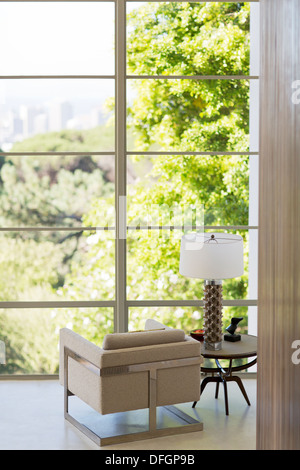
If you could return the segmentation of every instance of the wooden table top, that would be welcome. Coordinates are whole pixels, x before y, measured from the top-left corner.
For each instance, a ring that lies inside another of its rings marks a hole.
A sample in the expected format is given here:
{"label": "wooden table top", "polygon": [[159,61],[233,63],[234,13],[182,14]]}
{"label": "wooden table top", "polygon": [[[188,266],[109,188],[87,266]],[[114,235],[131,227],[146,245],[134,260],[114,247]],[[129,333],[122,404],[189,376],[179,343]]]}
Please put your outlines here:
{"label": "wooden table top", "polygon": [[231,359],[252,357],[257,355],[257,337],[253,335],[241,335],[241,340],[236,342],[222,341],[222,349],[217,351],[210,350],[204,349],[204,343],[202,343],[202,347],[201,352],[202,356],[206,358],[221,359]]}

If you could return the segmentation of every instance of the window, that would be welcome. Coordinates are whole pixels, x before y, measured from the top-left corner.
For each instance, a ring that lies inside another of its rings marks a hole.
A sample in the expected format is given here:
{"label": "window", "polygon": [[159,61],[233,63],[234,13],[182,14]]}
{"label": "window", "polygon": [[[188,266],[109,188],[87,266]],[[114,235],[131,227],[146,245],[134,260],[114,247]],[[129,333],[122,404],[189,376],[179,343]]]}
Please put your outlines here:
{"label": "window", "polygon": [[106,332],[140,329],[148,316],[189,331],[202,323],[202,282],[182,278],[178,272],[180,239],[184,230],[228,231],[241,234],[245,242],[246,273],[243,278],[224,282],[225,321],[233,315],[243,316],[242,330],[255,333],[257,217],[258,107],[258,2],[134,2],[130,0],[68,1],[47,2],[42,0],[31,2],[0,1],[0,24],[6,46],[1,53],[0,76],[0,192],[1,248],[0,339],[6,343],[8,366],[0,366],[1,373],[56,373],[58,369],[57,341],[59,328],[67,325],[100,345]]}

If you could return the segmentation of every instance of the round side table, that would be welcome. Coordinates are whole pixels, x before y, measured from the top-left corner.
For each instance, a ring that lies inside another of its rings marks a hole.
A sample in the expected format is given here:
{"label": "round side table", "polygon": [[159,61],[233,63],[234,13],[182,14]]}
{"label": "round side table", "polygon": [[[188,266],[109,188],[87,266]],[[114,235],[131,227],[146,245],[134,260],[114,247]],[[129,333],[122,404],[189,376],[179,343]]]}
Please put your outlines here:
{"label": "round side table", "polygon": [[[218,398],[219,388],[219,384],[222,383],[224,388],[225,408],[226,415],[229,415],[228,397],[227,386],[227,382],[231,381],[235,381],[238,385],[248,405],[250,406],[250,402],[240,377],[233,375],[233,373],[247,369],[257,363],[257,337],[252,335],[241,335],[241,340],[236,342],[222,341],[222,350],[214,351],[203,349],[201,353],[204,358],[214,359],[217,367],[201,367],[201,372],[207,373],[218,374],[204,378],[201,383],[201,395],[209,382],[216,382],[216,387],[215,398]],[[248,363],[242,365],[234,366],[232,364],[235,359],[255,357],[255,359]],[[228,367],[222,367],[219,361],[223,359],[230,361]],[[196,406],[197,402],[193,402],[193,408]]]}

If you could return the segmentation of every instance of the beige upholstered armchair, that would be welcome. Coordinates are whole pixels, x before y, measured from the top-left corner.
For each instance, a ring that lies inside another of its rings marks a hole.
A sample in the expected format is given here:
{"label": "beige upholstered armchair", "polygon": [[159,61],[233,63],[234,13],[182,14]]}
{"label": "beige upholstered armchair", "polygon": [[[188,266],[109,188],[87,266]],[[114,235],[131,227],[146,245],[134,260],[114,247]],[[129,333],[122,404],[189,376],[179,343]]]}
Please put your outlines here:
{"label": "beige upholstered armchair", "polygon": [[[170,405],[198,401],[200,397],[200,381],[201,343],[189,337],[181,330],[171,329],[153,320],[146,320],[145,331],[109,334],[105,336],[102,348],[98,347],[67,328],[60,330],[60,383],[64,386],[65,418],[88,436],[100,446],[179,433],[203,430],[202,423]],[[69,399],[70,395],[75,395],[102,415],[113,413],[149,408],[149,419],[148,430],[136,433],[101,438],[69,414]],[[176,418],[183,420],[183,425],[167,428],[158,428],[156,420],[156,407],[166,407],[169,412],[175,413]]]}

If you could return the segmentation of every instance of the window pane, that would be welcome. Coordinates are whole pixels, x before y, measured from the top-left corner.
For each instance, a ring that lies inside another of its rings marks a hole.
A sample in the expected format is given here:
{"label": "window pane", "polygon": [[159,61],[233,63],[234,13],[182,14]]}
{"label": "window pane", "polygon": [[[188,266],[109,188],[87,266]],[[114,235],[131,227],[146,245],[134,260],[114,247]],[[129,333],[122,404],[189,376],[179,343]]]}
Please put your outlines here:
{"label": "window pane", "polygon": [[[203,329],[203,308],[199,307],[190,307],[178,306],[176,307],[131,307],[129,310],[129,331],[144,329],[145,325],[145,321],[149,318],[153,319],[169,327],[182,329],[188,336],[193,329]],[[223,313],[222,317],[223,323],[223,333],[226,333],[226,328],[231,322],[231,317],[242,317],[243,319],[238,326],[237,333],[242,334],[248,334],[248,307],[223,307]],[[205,359],[201,367],[216,368],[215,360],[210,359]],[[233,365],[240,366],[252,361],[253,357],[248,359],[235,359]],[[228,367],[228,360],[220,360],[222,367]],[[250,372],[256,372],[253,367],[245,371]]]}
{"label": "window pane", "polygon": [[[129,300],[199,300],[203,299],[203,280],[187,278],[179,274],[180,242],[183,231],[177,230],[172,231],[168,230],[128,230],[127,283],[127,294]],[[244,275],[238,278],[223,280],[223,299],[245,299],[248,295],[248,235],[247,231],[229,231],[229,233],[237,233],[244,237],[244,252],[245,268]]]}
{"label": "window pane", "polygon": [[112,116],[107,106],[107,100],[114,96],[114,80],[80,79],[19,79],[17,80],[0,80],[1,93],[2,99],[0,103],[0,147],[2,151],[25,152],[66,151],[112,151],[114,147],[114,128]]}
{"label": "window pane", "polygon": [[129,168],[133,168],[132,173],[134,177],[128,185],[128,225],[137,225],[141,221],[141,225],[147,225],[147,218],[149,225],[191,225],[192,221],[198,225],[248,225],[249,215],[249,156],[219,156],[163,155],[153,157],[133,156],[129,162]]}
{"label": "window pane", "polygon": [[172,79],[166,80],[146,79],[128,80],[128,151],[156,150],[172,151],[188,151],[237,152],[249,150],[249,80],[214,80]]}
{"label": "window pane", "polygon": [[[199,329],[203,328],[203,307],[193,307],[177,306],[175,307],[131,307],[129,310],[129,331],[134,330],[144,329],[146,320],[149,318],[153,319],[169,327],[183,329],[188,336],[190,334],[191,330],[199,328]],[[247,334],[248,332],[247,322],[248,314],[248,307],[223,307],[223,332],[226,333],[226,327],[230,325],[232,317],[241,317],[244,319],[239,323],[237,332],[240,334]]]}
{"label": "window pane", "polygon": [[113,308],[101,308],[79,308],[19,309],[1,309],[0,314],[0,340],[5,343],[6,351],[6,365],[0,365],[0,374],[59,374],[59,329],[66,327],[80,334],[100,347],[105,334],[113,332]]}
{"label": "window pane", "polygon": [[0,219],[1,227],[25,227],[48,226],[65,227],[88,226],[114,226],[114,156],[70,156],[62,155],[36,156],[10,156],[2,157],[0,175],[2,185],[0,197]]}
{"label": "window pane", "polygon": [[0,254],[2,268],[0,272],[0,301],[64,301],[69,300],[76,301],[81,300],[90,301],[114,299],[114,242],[109,232],[99,230],[95,232],[33,231],[2,233]]}
{"label": "window pane", "polygon": [[131,307],[129,310],[129,331],[139,330],[145,328],[145,323],[147,319],[153,319],[169,327],[183,329],[188,335],[192,329],[200,328],[202,324],[203,314],[203,309],[200,307]]}
{"label": "window pane", "polygon": [[201,2],[197,3],[179,2],[154,2],[142,3],[137,2],[129,4],[127,60],[129,74],[146,75],[232,75],[249,74],[250,32],[250,4],[246,2],[241,3],[217,2]]}
{"label": "window pane", "polygon": [[0,9],[0,25],[2,36],[0,74],[7,75],[63,75],[114,74],[114,2],[85,2],[1,2]]}

